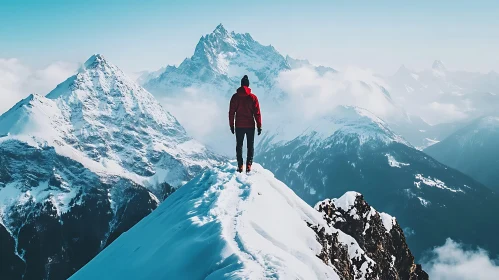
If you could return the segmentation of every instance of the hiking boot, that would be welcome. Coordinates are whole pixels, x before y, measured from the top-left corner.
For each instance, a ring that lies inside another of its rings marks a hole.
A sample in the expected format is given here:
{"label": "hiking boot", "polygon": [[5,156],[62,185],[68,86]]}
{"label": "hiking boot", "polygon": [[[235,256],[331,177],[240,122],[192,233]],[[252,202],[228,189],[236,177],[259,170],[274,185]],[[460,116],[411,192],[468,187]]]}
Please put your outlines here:
{"label": "hiking boot", "polygon": [[249,173],[251,170],[251,164],[247,164],[246,169],[246,173]]}
{"label": "hiking boot", "polygon": [[237,172],[242,173],[243,169],[243,165],[239,165],[237,169]]}

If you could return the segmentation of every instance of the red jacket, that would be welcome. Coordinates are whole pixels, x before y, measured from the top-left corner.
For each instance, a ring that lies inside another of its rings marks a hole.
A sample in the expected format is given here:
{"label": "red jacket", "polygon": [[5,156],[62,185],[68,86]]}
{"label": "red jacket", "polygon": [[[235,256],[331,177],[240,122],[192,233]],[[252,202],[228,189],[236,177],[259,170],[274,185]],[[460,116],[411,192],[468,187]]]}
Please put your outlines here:
{"label": "red jacket", "polygon": [[260,108],[258,99],[255,95],[251,93],[251,88],[244,86],[237,89],[236,93],[232,97],[230,102],[229,117],[229,121],[230,127],[234,127],[234,118],[235,120],[235,128],[255,128],[255,121],[258,128],[262,127]]}

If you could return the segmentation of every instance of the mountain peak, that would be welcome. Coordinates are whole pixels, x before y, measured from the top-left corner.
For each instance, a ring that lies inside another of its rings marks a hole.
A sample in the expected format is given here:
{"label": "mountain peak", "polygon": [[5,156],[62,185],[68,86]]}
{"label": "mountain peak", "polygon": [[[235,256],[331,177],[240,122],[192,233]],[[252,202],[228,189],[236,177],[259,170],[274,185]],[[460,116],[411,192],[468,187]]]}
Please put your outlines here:
{"label": "mountain peak", "polygon": [[221,22],[214,30],[213,33],[227,34],[228,32],[225,28]]}
{"label": "mountain peak", "polygon": [[95,68],[99,65],[108,64],[106,60],[103,55],[99,54],[94,54],[88,59],[87,60],[83,65],[85,69],[94,68]]}
{"label": "mountain peak", "polygon": [[[127,76],[116,66],[110,62],[101,54],[95,54],[88,58],[79,69],[77,74],[70,77],[65,81],[60,84],[53,90],[46,95],[47,98],[52,99],[56,99],[63,95],[71,95],[75,87],[83,86],[84,88],[93,87],[103,89],[92,91],[94,94],[106,92],[115,85],[115,81],[119,80],[121,84],[125,84],[129,87],[137,90],[139,86]],[[102,79],[95,80],[91,83],[87,83],[88,77],[101,77]]]}
{"label": "mountain peak", "polygon": [[435,60],[432,65],[432,69],[434,70],[445,71],[446,69],[443,63],[439,60]]}
{"label": "mountain peak", "polygon": [[236,33],[232,31],[227,31],[221,23],[212,33],[202,36],[196,46],[193,55],[182,62],[177,68],[167,69],[160,75],[149,80],[143,84],[148,90],[159,96],[163,95],[167,92],[173,94],[179,86],[183,88],[203,84],[216,84],[217,92],[222,86],[227,94],[232,94],[233,87],[238,85],[241,73],[260,77],[253,85],[259,87],[272,88],[275,84],[275,79],[280,71],[291,69],[285,59],[275,48],[263,45],[256,41],[247,33]]}

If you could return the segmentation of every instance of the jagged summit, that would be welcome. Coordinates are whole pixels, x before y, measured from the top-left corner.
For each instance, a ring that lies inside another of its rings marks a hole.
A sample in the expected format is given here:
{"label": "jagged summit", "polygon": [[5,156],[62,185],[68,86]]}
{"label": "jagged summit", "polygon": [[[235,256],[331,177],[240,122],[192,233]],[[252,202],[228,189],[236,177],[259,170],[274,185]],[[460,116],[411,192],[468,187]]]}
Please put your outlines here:
{"label": "jagged summit", "polygon": [[[426,273],[415,264],[411,253],[405,244],[402,231],[394,219],[385,214],[378,213],[359,196],[345,195],[353,197],[353,202],[340,220],[350,219],[349,228],[341,224],[347,230],[366,233],[365,239],[377,247],[363,246],[350,235],[334,227],[338,221],[330,221],[331,214],[340,215],[340,209],[337,214],[310,207],[271,173],[256,163],[250,175],[236,173],[235,165],[225,164],[204,172],[170,196],[158,209],[117,240],[73,276],[72,280],[99,278],[114,279],[132,278],[136,279],[295,279],[428,279]],[[392,223],[386,228],[380,215],[385,215]],[[358,210],[357,221],[349,215]],[[369,215],[363,215],[366,207]],[[397,248],[391,244],[400,244]]]}
{"label": "jagged summit", "polygon": [[[120,69],[115,65],[110,62],[101,54],[94,54],[82,65],[76,74],[70,77],[65,81],[57,86],[57,87],[45,96],[48,98],[55,99],[68,94],[71,93],[86,89],[90,91],[94,94],[101,93],[108,93],[116,84],[120,84],[124,87],[128,87],[137,91],[146,91],[144,90],[138,90],[141,88]],[[132,94],[135,92],[131,90],[126,92],[125,93]],[[96,88],[100,88],[100,90],[89,90],[93,87]]]}
{"label": "jagged summit", "polygon": [[214,30],[213,33],[218,34],[216,33],[224,35],[228,34],[228,32],[225,28],[221,22]]}
{"label": "jagged summit", "polygon": [[107,62],[103,55],[99,54],[95,54],[93,55],[82,65],[86,68],[94,68],[100,65],[107,64]]}
{"label": "jagged summit", "polygon": [[272,46],[265,46],[256,41],[247,33],[243,34],[227,31],[222,25],[218,25],[213,32],[201,37],[191,57],[186,59],[177,68],[168,68],[160,75],[145,82],[144,87],[154,94],[160,97],[170,94],[177,93],[183,89],[190,87],[202,87],[204,91],[210,91],[206,87],[212,87],[218,94],[222,91],[229,95],[233,93],[234,88],[238,85],[243,74],[251,76],[252,87],[264,88],[267,93],[275,83],[275,79],[281,71],[291,69],[284,57]]}

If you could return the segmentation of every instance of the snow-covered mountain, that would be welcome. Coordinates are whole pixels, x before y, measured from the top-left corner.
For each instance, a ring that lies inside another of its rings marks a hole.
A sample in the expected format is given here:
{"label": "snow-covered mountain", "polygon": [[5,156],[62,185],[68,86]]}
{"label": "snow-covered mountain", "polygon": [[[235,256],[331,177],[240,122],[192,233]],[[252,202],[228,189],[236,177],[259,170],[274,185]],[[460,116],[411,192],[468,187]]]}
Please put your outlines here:
{"label": "snow-covered mountain", "polygon": [[104,176],[91,171],[75,160],[59,155],[52,146],[34,147],[24,142],[13,140],[5,140],[0,145],[0,240],[2,240],[2,259],[1,263],[2,279],[66,279],[91,259],[101,250],[158,206],[159,200],[145,188],[128,179],[116,176]]}
{"label": "snow-covered mountain", "polygon": [[184,60],[178,67],[168,65],[162,74],[144,83],[145,88],[157,96],[162,97],[181,93],[186,88],[201,88],[206,91],[213,91],[219,94],[231,95],[240,84],[240,79],[246,74],[252,77],[251,82],[254,89],[265,89],[266,93],[275,86],[275,79],[282,70],[291,69],[286,59],[271,46],[263,46],[252,38],[248,33],[243,34],[227,31],[220,23],[213,32],[201,38],[196,47],[193,56]]}
{"label": "snow-covered mountain", "polygon": [[166,196],[207,167],[216,163],[219,157],[188,136],[183,128],[174,117],[162,108],[152,95],[127,77],[123,72],[100,55],[94,55],[84,63],[78,73],[64,81],[46,96],[32,95],[21,101],[0,117],[0,234],[9,249],[1,253],[9,255],[6,262],[2,257],[2,264],[10,268],[9,279],[65,279],[82,266],[113,240],[154,209]]}
{"label": "snow-covered mountain", "polygon": [[493,236],[499,227],[494,215],[499,211],[499,196],[481,184],[461,173],[440,163],[410,145],[404,140],[390,130],[386,123],[365,110],[353,107],[340,107],[329,117],[302,127],[301,133],[286,127],[273,133],[268,133],[257,149],[256,160],[266,168],[275,173],[276,177],[284,182],[309,204],[313,205],[318,201],[331,197],[336,197],[350,190],[361,192],[371,204],[385,212],[396,214],[407,236],[408,243],[417,257],[425,250],[442,243],[449,237],[466,243],[478,245],[495,253],[499,252],[499,241]]}
{"label": "snow-covered mountain", "polygon": [[124,177],[146,186],[161,196],[160,191],[156,192],[155,185],[165,182],[176,187],[180,185],[202,169],[214,163],[215,156],[202,145],[188,136],[184,129],[172,115],[163,109],[153,96],[126,76],[120,69],[106,61],[102,55],[94,55],[86,61],[78,73],[59,85],[45,97],[32,95],[20,102],[0,117],[0,135],[7,135],[1,140],[14,139],[26,142],[35,147],[46,146],[54,147],[57,153],[80,162],[86,167],[96,172]]}
{"label": "snow-covered mountain", "polygon": [[495,116],[486,116],[477,119],[467,126],[459,130],[441,142],[424,150],[425,152],[439,161],[460,171],[472,177],[487,186],[499,193],[499,117]]}
{"label": "snow-covered mountain", "polygon": [[273,174],[257,165],[251,175],[236,173],[236,168],[229,163],[210,170],[197,177],[173,194],[155,211],[119,238],[73,276],[72,279],[257,279],[428,279],[428,275],[417,265],[405,242],[402,231],[394,218],[384,213],[379,213],[365,202],[360,194],[353,192],[346,193],[339,199],[327,200],[318,204],[315,210],[299,198],[285,185],[274,178]]}

